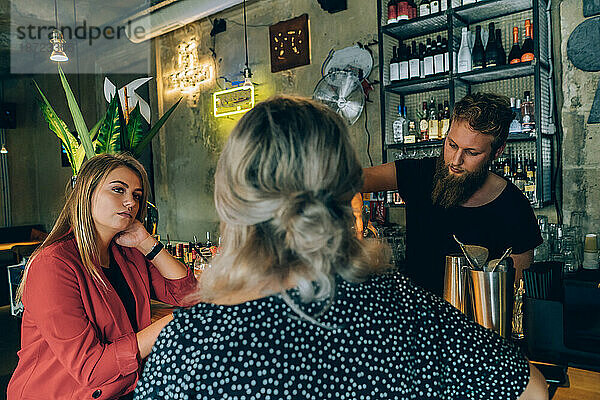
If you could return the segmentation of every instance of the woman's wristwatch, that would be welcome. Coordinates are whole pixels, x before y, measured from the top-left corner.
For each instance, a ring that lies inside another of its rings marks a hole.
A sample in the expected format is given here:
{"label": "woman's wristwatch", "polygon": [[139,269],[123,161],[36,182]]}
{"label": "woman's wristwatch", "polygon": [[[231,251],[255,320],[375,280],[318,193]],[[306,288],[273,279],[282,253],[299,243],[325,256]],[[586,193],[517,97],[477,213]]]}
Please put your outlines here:
{"label": "woman's wristwatch", "polygon": [[149,260],[153,260],[158,253],[164,248],[164,246],[161,241],[157,241],[152,248],[148,254],[144,256]]}

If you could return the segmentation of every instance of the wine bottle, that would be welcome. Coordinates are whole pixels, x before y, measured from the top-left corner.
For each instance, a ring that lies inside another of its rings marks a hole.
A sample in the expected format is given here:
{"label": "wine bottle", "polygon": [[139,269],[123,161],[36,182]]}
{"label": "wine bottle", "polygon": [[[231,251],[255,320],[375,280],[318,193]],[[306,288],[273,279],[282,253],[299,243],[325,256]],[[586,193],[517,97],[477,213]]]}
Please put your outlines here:
{"label": "wine bottle", "polygon": [[400,44],[399,49],[399,80],[409,80],[409,48],[403,44]]}
{"label": "wine bottle", "polygon": [[439,139],[438,133],[438,119],[436,109],[436,105],[433,96],[430,101],[428,110],[429,114],[428,123],[428,127],[429,139]]}
{"label": "wine bottle", "polygon": [[440,75],[444,74],[444,53],[445,53],[442,46],[441,36],[439,35],[438,34],[437,38],[435,50],[434,55],[434,74],[436,75]]}
{"label": "wine bottle", "polygon": [[486,65],[485,54],[482,40],[481,35],[481,26],[476,26],[476,34],[472,52],[472,66],[473,70],[484,68]]}
{"label": "wine bottle", "polygon": [[417,50],[416,41],[412,41],[411,46],[411,55],[409,61],[409,79],[415,79],[420,77],[420,70],[419,72],[420,66],[419,55]]}
{"label": "wine bottle", "polygon": [[387,4],[387,12],[388,16],[387,23],[390,24],[397,22],[397,1],[395,0],[389,0]]}
{"label": "wine bottle", "polygon": [[431,0],[430,3],[430,14],[435,14],[440,12],[440,9],[439,0]]}
{"label": "wine bottle", "polygon": [[409,19],[408,10],[408,1],[406,0],[401,0],[398,2],[397,9],[397,22],[403,21]]}
{"label": "wine bottle", "polygon": [[490,21],[489,26],[489,30],[487,46],[486,45],[485,53],[486,67],[492,67],[498,65],[498,54],[496,38],[494,23]]}
{"label": "wine bottle", "polygon": [[521,48],[521,62],[526,62],[534,60],[534,44],[532,38],[532,28],[531,23],[528,18],[525,22],[525,36],[523,44]]}
{"label": "wine bottle", "polygon": [[444,73],[448,73],[450,69],[449,50],[448,46],[448,42],[446,38],[442,38],[442,49],[443,55],[444,69]]}
{"label": "wine bottle", "polygon": [[496,37],[497,59],[497,65],[505,65],[506,63],[506,54],[504,48],[503,49],[502,38],[501,29],[497,28],[499,29],[496,29]]}
{"label": "wine bottle", "polygon": [[434,59],[432,51],[432,43],[431,38],[427,38],[426,50],[425,51],[424,61],[425,77],[427,77],[433,75],[434,71]]}
{"label": "wine bottle", "polygon": [[430,15],[430,1],[428,0],[422,0],[419,4],[419,15],[420,17]]}
{"label": "wine bottle", "polygon": [[390,62],[390,83],[394,83],[399,81],[399,61],[397,53],[397,47],[393,45],[393,54],[392,58]]}
{"label": "wine bottle", "polygon": [[439,0],[440,2],[440,11],[443,12],[447,10],[448,5],[447,0]]}
{"label": "wine bottle", "polygon": [[425,45],[422,43],[420,43],[419,45],[419,49],[420,69],[420,78],[425,78],[425,73],[424,60],[426,49]]}
{"label": "wine bottle", "polygon": [[472,58],[471,51],[469,45],[469,32],[467,27],[463,27],[460,47],[458,52],[457,71],[458,73],[462,73],[471,71],[472,67]]}
{"label": "wine bottle", "polygon": [[429,127],[427,118],[428,118],[427,102],[425,101],[424,100],[422,107],[422,115],[419,123],[420,131],[420,139],[424,141],[429,140],[429,136],[428,129]]}
{"label": "wine bottle", "polygon": [[446,137],[449,130],[450,122],[450,117],[449,104],[448,100],[444,100],[444,107],[442,117],[440,123],[441,127],[440,132],[441,130],[441,134],[440,139],[444,139]]}
{"label": "wine bottle", "polygon": [[514,26],[516,27],[513,27],[513,44],[510,52],[508,58],[509,64],[513,64],[520,63],[521,61],[521,50],[519,45],[518,34],[518,27]]}

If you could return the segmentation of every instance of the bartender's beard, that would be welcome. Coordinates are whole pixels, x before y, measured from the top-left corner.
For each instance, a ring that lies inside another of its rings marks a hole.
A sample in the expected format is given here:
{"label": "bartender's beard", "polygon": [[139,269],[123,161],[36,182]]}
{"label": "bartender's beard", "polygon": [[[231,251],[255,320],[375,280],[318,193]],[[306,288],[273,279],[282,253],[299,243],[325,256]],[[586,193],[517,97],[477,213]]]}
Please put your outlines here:
{"label": "bartender's beard", "polygon": [[431,197],[433,204],[446,209],[458,206],[468,200],[484,183],[489,173],[489,168],[491,164],[491,157],[483,163],[479,169],[471,172],[465,172],[458,176],[452,175],[449,171],[450,164],[446,164],[444,160],[443,150],[436,162],[436,169],[434,177],[434,186]]}

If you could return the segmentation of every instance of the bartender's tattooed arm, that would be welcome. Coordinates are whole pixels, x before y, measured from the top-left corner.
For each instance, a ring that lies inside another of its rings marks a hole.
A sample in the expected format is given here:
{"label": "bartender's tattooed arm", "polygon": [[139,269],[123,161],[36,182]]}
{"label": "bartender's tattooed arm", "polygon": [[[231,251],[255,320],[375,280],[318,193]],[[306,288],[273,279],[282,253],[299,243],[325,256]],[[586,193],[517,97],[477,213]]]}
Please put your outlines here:
{"label": "bartender's tattooed arm", "polygon": [[518,254],[512,254],[511,257],[514,262],[514,266],[516,271],[515,276],[515,282],[518,282],[522,277],[522,271],[530,266],[533,260],[533,254],[534,252],[532,248],[531,250]]}

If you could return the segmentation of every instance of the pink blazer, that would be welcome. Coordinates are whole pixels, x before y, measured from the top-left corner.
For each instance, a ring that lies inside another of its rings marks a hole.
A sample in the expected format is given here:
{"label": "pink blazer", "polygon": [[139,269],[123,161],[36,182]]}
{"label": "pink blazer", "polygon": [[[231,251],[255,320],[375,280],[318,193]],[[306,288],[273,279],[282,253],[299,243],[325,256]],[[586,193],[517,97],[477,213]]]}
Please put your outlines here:
{"label": "pink blazer", "polygon": [[[111,284],[105,278],[106,289],[99,284],[84,270],[74,237],[70,233],[64,239],[44,249],[31,264],[23,297],[24,310],[22,322],[21,349],[18,353],[19,361],[8,387],[8,399],[55,399],[114,399],[133,390],[141,371],[136,336],[123,305]],[[141,330],[151,323],[150,296],[150,284],[159,300],[174,305],[184,305],[184,296],[195,288],[196,281],[191,271],[186,277],[176,280],[165,279],[153,265],[136,249],[118,246],[112,242],[110,249],[133,293],[136,303],[137,324]]]}

